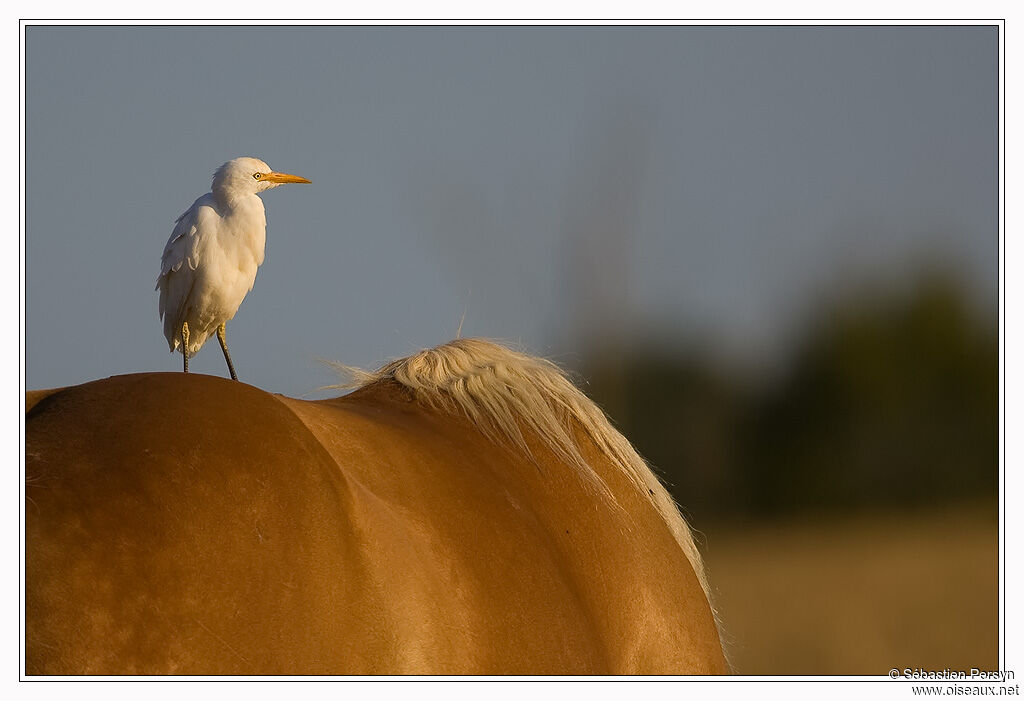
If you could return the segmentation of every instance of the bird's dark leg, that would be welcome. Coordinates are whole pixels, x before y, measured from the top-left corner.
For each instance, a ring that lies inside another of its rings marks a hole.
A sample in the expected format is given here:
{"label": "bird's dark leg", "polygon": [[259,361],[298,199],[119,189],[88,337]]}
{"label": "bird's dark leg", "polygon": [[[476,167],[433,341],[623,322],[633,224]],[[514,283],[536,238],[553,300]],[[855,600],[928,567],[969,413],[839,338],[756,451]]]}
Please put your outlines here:
{"label": "bird's dark leg", "polygon": [[183,360],[184,368],[184,374],[189,372],[188,366],[189,356],[189,331],[187,322],[182,322],[182,350],[184,361]]}
{"label": "bird's dark leg", "polygon": [[228,349],[226,341],[226,323],[222,323],[218,328],[217,332],[217,336],[230,372],[231,378],[234,380],[238,380]]}

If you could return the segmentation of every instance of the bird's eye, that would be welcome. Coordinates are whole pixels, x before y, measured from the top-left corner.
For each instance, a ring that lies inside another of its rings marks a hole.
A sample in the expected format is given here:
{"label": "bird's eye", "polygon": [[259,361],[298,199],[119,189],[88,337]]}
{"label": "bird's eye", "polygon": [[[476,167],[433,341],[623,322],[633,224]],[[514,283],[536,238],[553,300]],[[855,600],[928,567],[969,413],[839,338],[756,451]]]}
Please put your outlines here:
{"label": "bird's eye", "polygon": [[253,174],[254,179],[258,180],[261,179],[262,175],[261,173],[257,172]]}

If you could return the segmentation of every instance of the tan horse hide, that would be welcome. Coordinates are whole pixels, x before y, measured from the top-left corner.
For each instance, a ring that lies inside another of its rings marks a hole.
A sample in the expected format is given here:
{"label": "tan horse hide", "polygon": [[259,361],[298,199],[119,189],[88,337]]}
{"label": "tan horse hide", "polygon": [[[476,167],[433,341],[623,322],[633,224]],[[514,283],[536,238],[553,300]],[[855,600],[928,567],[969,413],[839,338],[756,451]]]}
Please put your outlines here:
{"label": "tan horse hide", "polygon": [[697,551],[687,528],[659,483],[598,409],[549,364],[484,341],[462,339],[394,363],[367,376],[353,393],[325,401],[299,401],[212,376],[160,373],[119,376],[26,397],[26,674],[723,674],[726,666]]}

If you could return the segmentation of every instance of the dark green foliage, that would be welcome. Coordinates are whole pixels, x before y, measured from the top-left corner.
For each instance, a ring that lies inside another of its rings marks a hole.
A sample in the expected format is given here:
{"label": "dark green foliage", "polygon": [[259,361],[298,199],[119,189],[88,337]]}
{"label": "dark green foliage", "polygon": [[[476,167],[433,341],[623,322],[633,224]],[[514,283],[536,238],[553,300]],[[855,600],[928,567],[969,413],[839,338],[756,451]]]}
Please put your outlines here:
{"label": "dark green foliage", "polygon": [[863,293],[829,304],[807,326],[784,373],[776,378],[746,377],[715,366],[701,355],[671,353],[657,347],[595,356],[584,368],[591,394],[668,482],[676,497],[697,518],[783,515],[799,511],[865,508],[953,501],[997,493],[998,476],[998,332],[994,313],[986,318],[970,305],[961,289],[948,277],[932,273],[923,277],[910,293]]}

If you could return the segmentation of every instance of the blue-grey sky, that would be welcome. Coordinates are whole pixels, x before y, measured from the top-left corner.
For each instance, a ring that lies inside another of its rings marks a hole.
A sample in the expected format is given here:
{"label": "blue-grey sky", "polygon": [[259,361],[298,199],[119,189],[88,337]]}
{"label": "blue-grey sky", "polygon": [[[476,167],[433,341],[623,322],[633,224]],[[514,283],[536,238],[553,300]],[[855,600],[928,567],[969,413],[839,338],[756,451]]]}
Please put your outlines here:
{"label": "blue-grey sky", "polygon": [[[269,223],[266,261],[227,333],[240,380],[296,396],[333,380],[317,356],[367,367],[453,337],[464,313],[463,334],[502,338],[572,363],[586,339],[644,334],[713,346],[754,362],[782,345],[808,307],[849,278],[910,276],[923,258],[948,261],[990,305],[997,297],[998,211],[998,36],[996,27],[687,28],[31,27],[26,29],[26,378],[28,388],[66,385],[128,372],[180,370],[181,356],[169,354],[157,313],[159,257],[175,220],[209,185],[213,169],[230,158],[247,154],[314,181],[264,193]],[[194,358],[193,371],[227,375],[215,341]]]}

